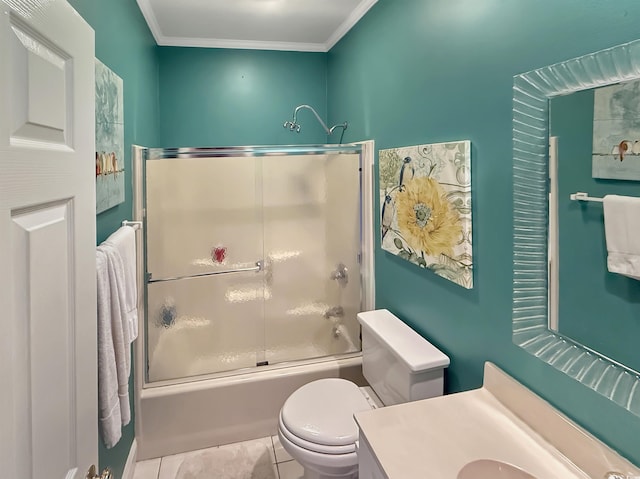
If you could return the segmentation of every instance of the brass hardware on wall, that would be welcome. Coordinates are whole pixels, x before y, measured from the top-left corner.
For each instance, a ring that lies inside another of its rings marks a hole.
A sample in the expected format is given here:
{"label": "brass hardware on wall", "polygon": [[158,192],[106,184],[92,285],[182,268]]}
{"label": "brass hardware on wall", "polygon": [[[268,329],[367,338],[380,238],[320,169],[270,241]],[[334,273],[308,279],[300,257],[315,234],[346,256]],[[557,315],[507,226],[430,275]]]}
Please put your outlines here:
{"label": "brass hardware on wall", "polygon": [[114,479],[111,471],[109,468],[105,468],[100,476],[97,474],[97,470],[95,465],[91,465],[86,476],[86,479]]}

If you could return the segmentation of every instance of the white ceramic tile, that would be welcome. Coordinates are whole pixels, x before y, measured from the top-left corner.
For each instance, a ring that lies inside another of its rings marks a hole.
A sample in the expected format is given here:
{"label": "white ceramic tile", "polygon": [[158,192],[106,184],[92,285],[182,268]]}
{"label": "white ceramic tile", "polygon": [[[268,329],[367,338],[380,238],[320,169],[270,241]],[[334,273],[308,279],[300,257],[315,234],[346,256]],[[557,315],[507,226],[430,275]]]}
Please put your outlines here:
{"label": "white ceramic tile", "polygon": [[270,437],[263,438],[237,443],[219,446],[221,449],[225,449],[238,448],[242,446],[247,447],[249,450],[253,447],[259,447],[266,446],[269,451],[272,463],[276,463],[273,444]]}
{"label": "white ceramic tile", "polygon": [[277,464],[280,479],[302,479],[304,475],[304,470],[302,466],[298,463],[293,460],[291,461],[285,462]]}
{"label": "white ceramic tile", "polygon": [[[168,456],[158,459],[143,461],[137,464],[134,479],[175,479],[179,469],[185,459],[193,455],[196,455],[206,451],[220,448],[230,450],[244,446],[245,448],[260,447],[266,446],[269,452],[271,461],[274,465],[273,470],[275,477],[278,477],[278,470],[276,466],[276,456],[274,452],[274,443],[271,437],[266,437],[259,439],[225,445],[208,449],[204,449]],[[279,456],[281,461],[291,460],[290,456],[284,450],[278,441],[277,443],[281,451]],[[302,472],[299,476],[289,476],[293,478],[302,476]],[[277,435],[274,440],[278,440]]]}
{"label": "white ceramic tile", "polygon": [[284,448],[281,443],[278,435],[274,435],[272,438],[274,450],[276,461],[278,463],[290,461],[293,459],[289,454]]}
{"label": "white ceramic tile", "polygon": [[177,474],[184,462],[189,459],[207,452],[207,451],[222,450],[232,453],[241,448],[246,452],[251,454],[252,450],[263,451],[265,446],[269,452],[269,458],[271,461],[271,471],[261,470],[256,477],[256,479],[274,479],[278,478],[278,470],[275,461],[272,442],[270,437],[260,439],[220,446],[207,449],[203,449],[175,455],[163,457],[160,468],[158,479],[176,479]]}
{"label": "white ceramic tile", "polygon": [[272,465],[273,469],[273,475],[275,479],[279,479],[280,477],[278,470],[278,468],[277,464],[273,463]]}
{"label": "white ceramic tile", "polygon": [[182,453],[163,457],[161,462],[159,474],[158,479],[175,479],[179,468],[183,461],[186,456],[192,453]]}
{"label": "white ceramic tile", "polygon": [[134,479],[158,479],[159,470],[161,462],[160,458],[154,459],[137,462],[135,468],[134,475]]}

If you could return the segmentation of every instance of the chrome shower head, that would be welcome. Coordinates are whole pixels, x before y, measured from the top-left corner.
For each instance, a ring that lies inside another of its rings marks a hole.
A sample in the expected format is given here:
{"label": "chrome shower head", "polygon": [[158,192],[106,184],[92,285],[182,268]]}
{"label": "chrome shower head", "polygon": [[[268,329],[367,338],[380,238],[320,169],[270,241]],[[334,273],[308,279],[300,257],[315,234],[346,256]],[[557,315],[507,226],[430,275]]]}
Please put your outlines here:
{"label": "chrome shower head", "polygon": [[301,129],[300,123],[297,123],[297,116],[298,112],[302,109],[307,109],[311,111],[324,130],[328,136],[332,134],[336,128],[342,128],[342,132],[340,140],[341,145],[344,133],[348,126],[347,121],[341,124],[337,124],[329,128],[318,114],[312,106],[306,105],[300,105],[295,108],[292,121],[286,121],[283,126],[291,131],[295,131],[299,133]]}
{"label": "chrome shower head", "polygon": [[291,131],[295,131],[298,133],[300,132],[301,128],[300,124],[299,124],[294,121],[286,121],[283,126]]}

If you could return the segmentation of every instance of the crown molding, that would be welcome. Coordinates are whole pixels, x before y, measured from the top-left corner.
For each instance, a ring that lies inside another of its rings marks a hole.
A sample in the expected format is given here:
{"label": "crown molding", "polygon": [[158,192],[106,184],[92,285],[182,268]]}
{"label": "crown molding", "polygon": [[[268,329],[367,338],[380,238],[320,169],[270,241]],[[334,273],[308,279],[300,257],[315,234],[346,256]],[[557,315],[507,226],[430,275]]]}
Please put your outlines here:
{"label": "crown molding", "polygon": [[151,6],[148,0],[137,0],[138,5],[154,38],[157,44],[160,44],[160,40],[163,36],[159,25],[155,15]]}
{"label": "crown molding", "polygon": [[325,44],[285,42],[220,39],[202,38],[180,37],[160,36],[160,38],[156,38],[158,45],[163,46],[194,47],[234,49],[269,50],[311,52],[327,52]]}
{"label": "crown molding", "polygon": [[327,52],[341,40],[344,35],[349,32],[352,27],[376,4],[378,0],[363,0],[353,11],[349,16],[334,32],[329,38],[325,44],[325,50]]}
{"label": "crown molding", "polygon": [[160,46],[193,47],[233,49],[269,50],[288,51],[315,52],[326,53],[367,13],[378,0],[362,0],[349,16],[333,33],[325,43],[309,43],[265,41],[205,38],[177,37],[164,35],[161,29],[149,0],[137,0],[138,5],[156,42]]}

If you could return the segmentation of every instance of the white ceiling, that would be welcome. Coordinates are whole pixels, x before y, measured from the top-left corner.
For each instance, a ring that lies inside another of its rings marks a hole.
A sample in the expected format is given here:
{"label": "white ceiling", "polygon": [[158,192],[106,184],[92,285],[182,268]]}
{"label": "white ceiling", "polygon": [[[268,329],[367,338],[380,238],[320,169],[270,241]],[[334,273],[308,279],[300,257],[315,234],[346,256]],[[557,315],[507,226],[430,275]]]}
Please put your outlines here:
{"label": "white ceiling", "polygon": [[303,51],[326,52],[344,36],[378,0],[136,0],[155,38],[158,45]]}

